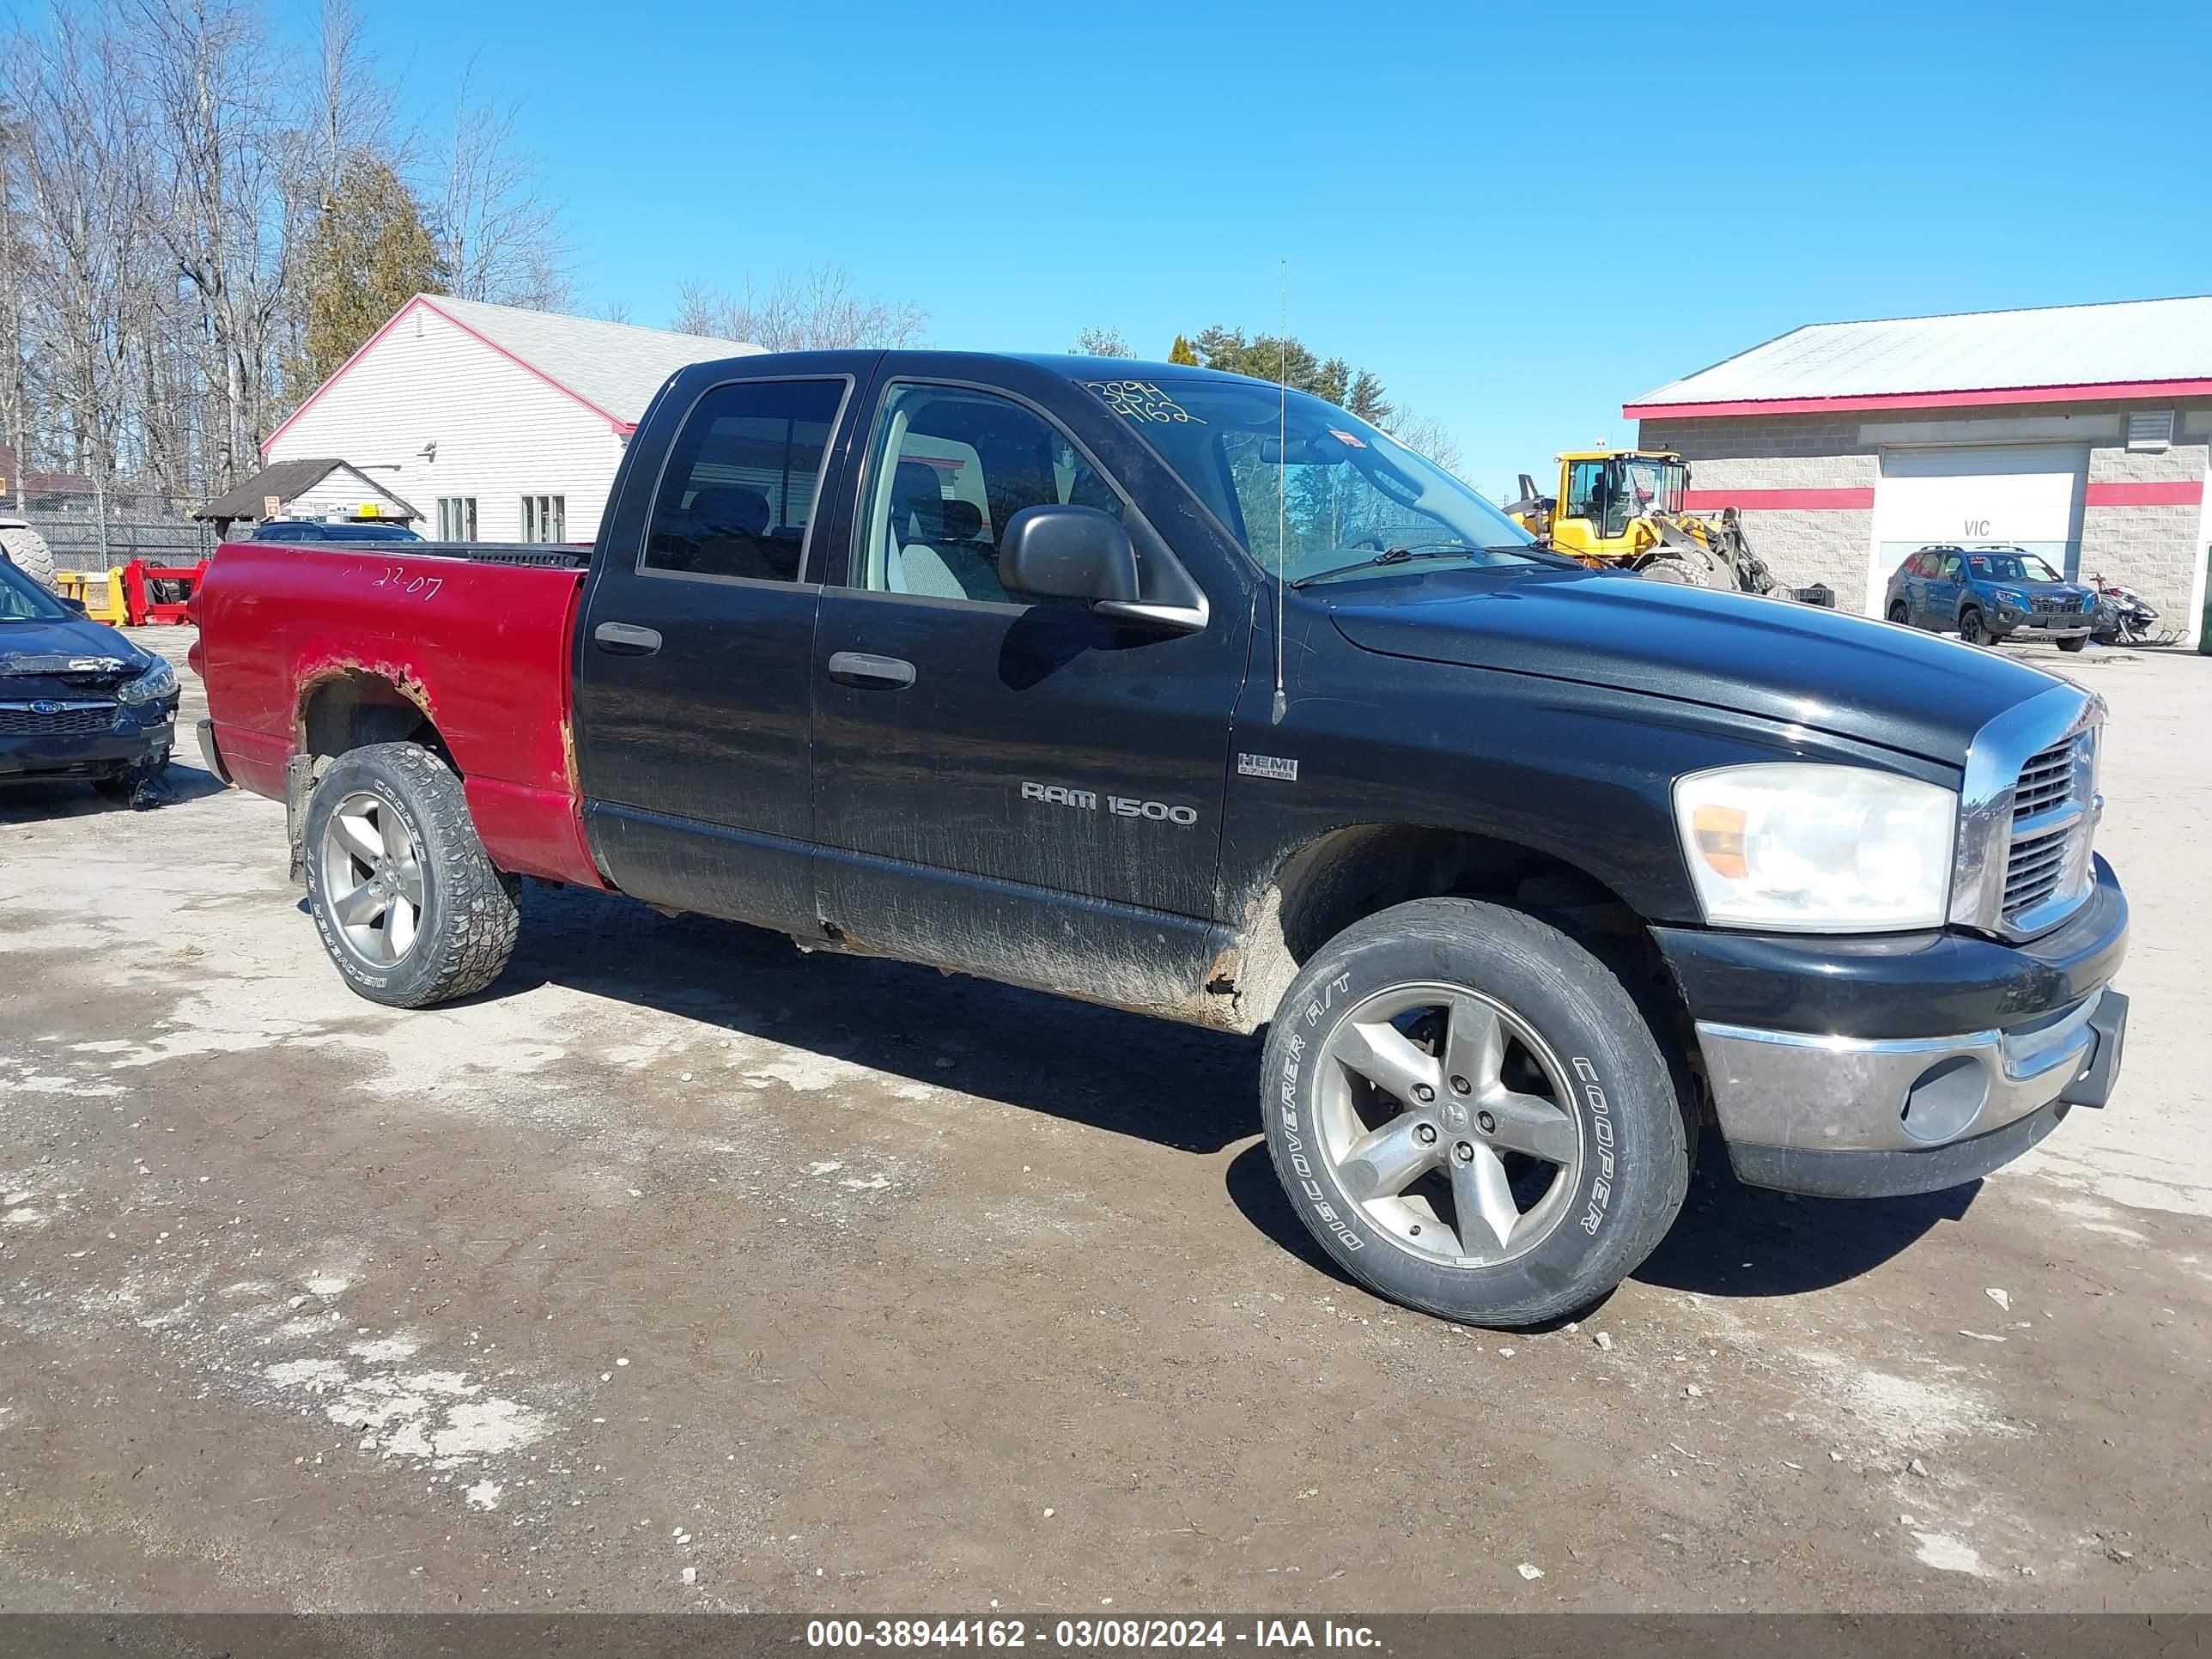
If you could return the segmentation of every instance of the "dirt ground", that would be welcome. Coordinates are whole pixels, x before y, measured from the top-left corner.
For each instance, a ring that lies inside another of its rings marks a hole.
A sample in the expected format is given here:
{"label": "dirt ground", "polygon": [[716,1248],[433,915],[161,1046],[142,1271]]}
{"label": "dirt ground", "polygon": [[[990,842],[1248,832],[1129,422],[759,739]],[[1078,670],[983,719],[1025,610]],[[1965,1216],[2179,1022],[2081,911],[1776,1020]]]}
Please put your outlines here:
{"label": "dirt ground", "polygon": [[64,788],[0,795],[0,1609],[769,1609],[797,1612],[2192,1608],[2212,1601],[2212,1485],[2203,1479],[2212,1297],[2212,1014],[2200,957],[2212,915],[2212,659],[2146,653],[2045,659],[2106,691],[2112,708],[2103,842],[2136,903],[2129,1061],[2117,1099],[1976,1189],[1876,1205],[1796,1201],[1736,1187],[1710,1146],[1688,1209],[1659,1255],[1580,1328],[1507,1338],[1398,1311],[1332,1276],[1279,1198],[1256,1132],[1255,1045],[892,963],[802,956],[780,938],[533,887],[513,971],[468,1006],[395,1014],[344,991],[286,881],[282,811],[179,764],[172,805],[136,814]]}

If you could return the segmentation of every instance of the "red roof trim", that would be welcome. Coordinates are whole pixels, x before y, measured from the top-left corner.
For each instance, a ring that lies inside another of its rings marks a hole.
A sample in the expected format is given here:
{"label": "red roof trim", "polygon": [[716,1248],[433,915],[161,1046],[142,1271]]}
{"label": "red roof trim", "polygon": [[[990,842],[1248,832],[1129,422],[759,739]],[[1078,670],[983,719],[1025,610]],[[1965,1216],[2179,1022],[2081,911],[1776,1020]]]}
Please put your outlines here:
{"label": "red roof trim", "polygon": [[507,349],[437,304],[435,296],[420,296],[421,300],[448,321],[499,355],[607,421],[611,426],[621,426],[621,418],[585,398],[570,387]]}
{"label": "red roof trim", "polygon": [[1624,404],[1624,418],[1714,417],[1898,409],[1925,409],[2125,399],[2148,396],[2181,397],[2212,396],[2212,380],[2178,380],[1849,396],[1659,404]]}
{"label": "red roof trim", "polygon": [[428,307],[464,333],[607,422],[617,436],[634,430],[634,423],[627,422],[493,340],[436,302],[436,295],[416,295],[381,327],[265,439],[261,446],[264,456],[287,429],[300,418],[403,319],[420,307]]}
{"label": "red roof trim", "polygon": [[1875,489],[1870,487],[1832,487],[1796,489],[1688,489],[1684,492],[1684,507],[1692,511],[1711,511],[1730,506],[1750,511],[1869,509],[1875,505]]}
{"label": "red roof trim", "polygon": [[354,353],[291,414],[276,427],[259,446],[265,458],[271,446],[374,347],[423,302],[425,296],[418,295],[411,299]]}
{"label": "red roof trim", "polygon": [[2202,480],[2090,483],[2084,487],[2085,507],[2127,507],[2198,506],[2203,501],[2204,484]]}

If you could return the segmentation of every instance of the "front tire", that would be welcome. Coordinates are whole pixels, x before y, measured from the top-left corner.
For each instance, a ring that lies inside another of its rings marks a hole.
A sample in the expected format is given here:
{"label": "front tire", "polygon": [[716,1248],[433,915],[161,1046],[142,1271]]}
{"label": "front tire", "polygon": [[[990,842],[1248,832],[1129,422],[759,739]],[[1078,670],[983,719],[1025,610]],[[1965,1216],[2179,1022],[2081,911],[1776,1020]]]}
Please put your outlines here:
{"label": "front tire", "polygon": [[1989,645],[1993,642],[1987,630],[1983,614],[1979,609],[1969,607],[1961,613],[1960,620],[1960,632],[1962,641],[1972,645]]}
{"label": "front tire", "polygon": [[1634,998],[1613,972],[1566,935],[1522,911],[1466,899],[1427,899],[1398,906],[1353,925],[1313,956],[1278,1008],[1263,1055],[1263,1117],[1271,1157],[1295,1211],[1340,1268],[1379,1295],[1455,1321],[1509,1328],[1540,1323],[1583,1310],[1615,1287],[1663,1238],[1686,1194],[1692,1147],[1683,1089]]}
{"label": "front tire", "polygon": [[2060,650],[2070,653],[2078,653],[2084,650],[2088,641],[2088,636],[2082,635],[2058,640],[2057,643]]}
{"label": "front tire", "polygon": [[507,965],[520,928],[520,879],[494,868],[473,827],[459,779],[441,759],[418,744],[396,743],[364,746],[340,756],[318,781],[307,807],[304,842],[309,904],[324,945],[350,988],[368,1000],[396,1007],[420,1008],[481,991]]}

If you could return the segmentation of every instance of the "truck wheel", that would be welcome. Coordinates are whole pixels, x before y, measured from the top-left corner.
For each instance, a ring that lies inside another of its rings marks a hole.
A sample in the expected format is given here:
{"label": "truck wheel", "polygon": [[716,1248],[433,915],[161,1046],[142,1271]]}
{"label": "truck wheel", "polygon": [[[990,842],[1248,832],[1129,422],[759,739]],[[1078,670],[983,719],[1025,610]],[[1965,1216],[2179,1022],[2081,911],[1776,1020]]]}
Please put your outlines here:
{"label": "truck wheel", "polygon": [[519,930],[520,880],[493,867],[473,827],[460,781],[441,760],[418,744],[392,743],[365,746],[341,755],[318,781],[307,807],[304,838],[309,906],[325,948],[351,988],[369,1000],[397,1007],[422,1008],[483,989],[500,975],[511,956]]}
{"label": "truck wheel", "polygon": [[1903,625],[1909,625],[1910,620],[1908,609],[1903,602],[1899,601],[1892,605],[1888,613],[1888,620],[1893,623]]}
{"label": "truck wheel", "polygon": [[1960,616],[1960,632],[1962,641],[1972,645],[1988,645],[1993,642],[1987,630],[1982,611],[1977,608],[1968,607]]}
{"label": "truck wheel", "polygon": [[1634,998],[1603,963],[1562,933],[1518,910],[1462,899],[1428,899],[1396,906],[1352,926],[1310,958],[1277,1012],[1263,1054],[1262,1116],[1273,1165],[1302,1220],[1342,1269],[1380,1295],[1456,1322],[1510,1328],[1539,1323],[1583,1310],[1617,1285],[1660,1242],[1685,1200],[1692,1157],[1684,1094]]}

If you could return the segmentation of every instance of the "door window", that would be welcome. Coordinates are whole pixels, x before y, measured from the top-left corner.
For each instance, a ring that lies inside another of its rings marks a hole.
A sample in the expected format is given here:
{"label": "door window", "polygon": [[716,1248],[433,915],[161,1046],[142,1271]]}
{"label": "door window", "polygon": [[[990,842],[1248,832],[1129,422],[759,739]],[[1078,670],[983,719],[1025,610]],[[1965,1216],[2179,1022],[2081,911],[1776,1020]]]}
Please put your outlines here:
{"label": "door window", "polygon": [[692,578],[797,581],[802,573],[823,461],[849,381],[841,379],[785,381],[742,381],[719,386],[702,396],[678,434],[653,501],[641,565],[644,570]]}
{"label": "door window", "polygon": [[872,453],[867,507],[859,525],[854,586],[880,591],[1001,604],[1053,602],[1010,592],[998,576],[999,548],[1007,521],[1027,506],[1058,503],[1093,507],[1121,519],[1122,500],[1065,432],[1036,411],[1004,397],[968,389],[923,385],[897,385],[885,400]]}
{"label": "door window", "polygon": [[1955,581],[1961,580],[1963,575],[1963,562],[1960,555],[1952,554],[1944,556],[1940,566],[1938,574],[1942,580]]}

